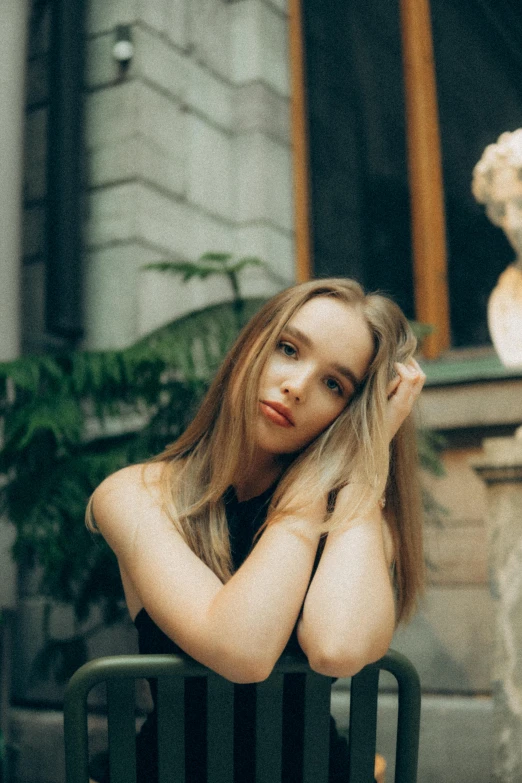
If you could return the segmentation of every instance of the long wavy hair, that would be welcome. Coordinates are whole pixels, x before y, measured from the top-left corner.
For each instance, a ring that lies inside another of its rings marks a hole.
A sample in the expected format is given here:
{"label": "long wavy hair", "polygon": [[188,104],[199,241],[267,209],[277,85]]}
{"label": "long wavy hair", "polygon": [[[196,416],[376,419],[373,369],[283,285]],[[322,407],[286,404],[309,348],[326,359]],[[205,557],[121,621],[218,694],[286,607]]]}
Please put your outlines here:
{"label": "long wavy hair", "polygon": [[[223,497],[226,490],[247,467],[254,467],[255,431],[261,375],[268,359],[276,348],[281,333],[288,322],[304,303],[318,296],[333,297],[358,310],[364,318],[373,337],[374,351],[364,381],[346,408],[318,437],[299,453],[291,457],[273,496],[265,525],[275,524],[283,515],[304,509],[319,496],[329,498],[330,513],[339,489],[349,484],[351,488],[353,518],[385,495],[385,511],[394,542],[395,556],[394,572],[398,621],[406,619],[413,611],[424,580],[420,491],[418,483],[416,442],[412,416],[404,422],[390,445],[386,427],[387,386],[395,374],[394,363],[408,360],[416,349],[416,339],[400,308],[389,299],[378,294],[366,295],[356,281],[333,278],[298,284],[274,296],[247,324],[230,350],[192,422],[183,434],[153,460],[163,462],[161,485],[165,511],[192,550],[225,582],[231,577],[233,568]],[[325,533],[335,525],[334,518],[327,510],[324,522]]]}

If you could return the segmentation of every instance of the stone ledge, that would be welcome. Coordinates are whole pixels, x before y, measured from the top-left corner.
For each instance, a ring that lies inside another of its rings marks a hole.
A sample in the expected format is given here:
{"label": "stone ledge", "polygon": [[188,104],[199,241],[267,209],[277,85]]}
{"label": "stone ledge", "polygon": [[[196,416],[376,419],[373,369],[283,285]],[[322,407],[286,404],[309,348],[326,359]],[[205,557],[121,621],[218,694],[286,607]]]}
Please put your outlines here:
{"label": "stone ledge", "polygon": [[516,426],[522,422],[522,379],[512,379],[478,383],[471,383],[459,386],[429,387],[424,390],[419,402],[420,424],[428,429],[447,430],[475,427],[486,428],[490,426],[509,425]]}
{"label": "stone ledge", "polygon": [[513,483],[522,483],[522,437],[518,436],[513,437],[488,438],[483,441],[484,451],[482,457],[471,462],[471,466],[486,484]]}

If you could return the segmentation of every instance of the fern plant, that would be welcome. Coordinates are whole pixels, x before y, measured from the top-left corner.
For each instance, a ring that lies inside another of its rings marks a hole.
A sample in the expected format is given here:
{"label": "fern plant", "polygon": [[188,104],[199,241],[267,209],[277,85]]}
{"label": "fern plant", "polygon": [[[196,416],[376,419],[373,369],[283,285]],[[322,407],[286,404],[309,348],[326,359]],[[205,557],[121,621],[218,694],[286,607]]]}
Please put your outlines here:
{"label": "fern plant", "polygon": [[[90,535],[84,524],[85,505],[92,491],[106,476],[129,463],[142,461],[176,438],[186,427],[220,363],[244,322],[262,305],[263,299],[241,299],[238,273],[249,264],[261,264],[255,259],[241,259],[235,263],[228,254],[214,254],[214,274],[218,273],[220,263],[232,286],[232,301],[210,306],[173,321],[122,350],[95,352],[68,351],[54,355],[28,356],[0,364],[0,420],[2,424],[0,443],[0,510],[17,528],[12,557],[25,567],[40,566],[41,577],[40,592],[51,600],[72,605],[78,622],[86,620],[93,606],[100,606],[104,623],[109,624],[122,616],[122,589],[115,558],[101,537]],[[41,673],[50,666],[59,681],[69,676],[86,653],[84,632],[66,641],[48,638],[35,663]],[[209,263],[210,255],[192,264],[200,277],[200,267]],[[188,280],[191,265],[187,263],[182,271]]]}
{"label": "fern plant", "polygon": [[[89,494],[105,476],[126,464],[146,458],[178,436],[189,421],[212,376],[237,333],[236,315],[230,302],[203,309],[171,323],[124,350],[101,352],[73,352],[50,356],[30,356],[0,364],[0,415],[3,421],[3,442],[0,454],[0,472],[6,479],[0,490],[0,508],[18,529],[13,553],[18,562],[43,565],[43,591],[54,599],[73,603],[78,619],[84,619],[92,603],[121,594],[104,579],[97,580],[97,571],[107,574],[105,546],[92,541],[81,522]],[[259,307],[262,300],[249,300],[244,303],[247,317]],[[123,423],[114,431],[114,420]]]}

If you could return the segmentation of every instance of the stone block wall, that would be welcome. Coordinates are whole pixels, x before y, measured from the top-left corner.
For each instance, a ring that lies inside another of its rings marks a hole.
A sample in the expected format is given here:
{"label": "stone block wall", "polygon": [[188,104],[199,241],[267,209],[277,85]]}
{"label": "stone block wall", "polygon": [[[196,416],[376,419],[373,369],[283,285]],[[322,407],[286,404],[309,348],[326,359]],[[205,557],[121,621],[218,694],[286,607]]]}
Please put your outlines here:
{"label": "stone block wall", "polygon": [[[87,58],[85,91],[86,179],[85,210],[85,260],[86,348],[119,348],[183,312],[231,296],[224,281],[182,287],[177,278],[142,270],[145,264],[162,260],[194,259],[207,250],[260,256],[272,266],[273,275],[251,270],[245,273],[244,294],[264,295],[294,281],[289,102],[289,78],[286,0],[112,0],[90,0],[87,18]],[[49,37],[48,13],[32,33],[29,62],[25,176],[24,325],[26,346],[33,350],[44,340],[44,293],[45,149],[48,85],[45,56]],[[116,25],[130,25],[135,55],[124,69],[113,58]]]}
{"label": "stone block wall", "polygon": [[440,431],[446,437],[446,448],[441,452],[446,474],[443,478],[427,478],[426,483],[435,498],[447,511],[441,517],[439,526],[427,524],[425,529],[426,555],[431,566],[428,572],[428,588],[418,613],[409,627],[399,630],[394,641],[395,646],[409,656],[419,670],[424,692],[436,694],[454,694],[479,698],[490,697],[493,664],[494,622],[493,601],[490,590],[488,532],[489,518],[485,486],[471,466],[483,454],[483,439],[500,434],[512,434],[522,419],[522,379],[506,379],[427,387],[421,398],[421,422],[423,426]]}
{"label": "stone block wall", "polygon": [[436,693],[474,694],[489,694],[491,690],[491,672],[493,633],[493,618],[491,597],[489,592],[487,566],[487,514],[485,488],[470,466],[470,461],[481,453],[480,446],[456,447],[449,442],[442,455],[446,475],[442,478],[426,477],[425,484],[446,512],[441,514],[439,524],[428,523],[425,528],[425,550],[428,567],[428,584],[426,594],[411,625],[397,631],[395,644],[410,656],[419,670],[424,691]]}

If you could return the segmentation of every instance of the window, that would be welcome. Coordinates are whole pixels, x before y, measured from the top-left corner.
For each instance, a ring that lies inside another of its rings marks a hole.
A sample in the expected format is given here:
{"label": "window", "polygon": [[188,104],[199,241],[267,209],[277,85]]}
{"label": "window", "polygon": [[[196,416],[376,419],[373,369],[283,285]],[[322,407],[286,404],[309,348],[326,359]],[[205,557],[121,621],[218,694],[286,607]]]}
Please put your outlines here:
{"label": "window", "polygon": [[[470,191],[472,170],[487,143],[493,143],[502,132],[522,126],[522,27],[515,3],[508,0],[430,0],[441,135],[447,240],[447,283],[436,275],[424,295],[421,286],[422,269],[413,272],[409,188],[407,172],[400,4],[382,0],[339,2],[332,0],[293,0],[293,37],[302,39],[303,98],[301,108],[305,119],[302,130],[307,135],[307,154],[298,162],[299,149],[296,145],[296,167],[301,169],[302,184],[309,181],[309,227],[301,216],[297,223],[297,233],[307,232],[315,276],[342,274],[355,277],[368,288],[384,290],[401,305],[409,317],[415,317],[431,298],[435,307],[447,304],[453,348],[489,344],[486,317],[486,302],[500,272],[513,260],[514,253],[501,231],[488,222],[482,206],[475,203]],[[295,71],[299,47],[294,44],[292,58]],[[307,263],[302,262],[302,277]]]}

